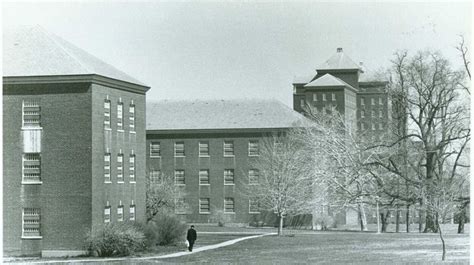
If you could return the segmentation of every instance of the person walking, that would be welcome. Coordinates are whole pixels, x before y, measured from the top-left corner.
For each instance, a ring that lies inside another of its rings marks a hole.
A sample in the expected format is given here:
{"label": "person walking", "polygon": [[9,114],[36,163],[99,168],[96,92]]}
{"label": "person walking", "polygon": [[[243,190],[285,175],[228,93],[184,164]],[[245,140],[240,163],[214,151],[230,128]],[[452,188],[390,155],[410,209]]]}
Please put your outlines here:
{"label": "person walking", "polygon": [[187,234],[187,239],[189,243],[188,251],[192,252],[193,247],[195,240],[196,242],[197,237],[197,233],[195,229],[194,230],[194,225],[191,225],[190,229],[188,229]]}

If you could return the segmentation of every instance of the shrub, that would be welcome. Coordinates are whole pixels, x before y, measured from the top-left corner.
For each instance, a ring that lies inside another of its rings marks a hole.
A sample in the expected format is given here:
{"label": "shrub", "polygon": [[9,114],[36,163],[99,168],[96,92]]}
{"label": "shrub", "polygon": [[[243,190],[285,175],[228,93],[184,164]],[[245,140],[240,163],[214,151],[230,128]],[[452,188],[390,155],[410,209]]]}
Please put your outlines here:
{"label": "shrub", "polygon": [[230,222],[231,221],[231,217],[227,214],[225,214],[223,210],[217,210],[219,211],[214,212],[211,218],[211,221],[217,223],[219,227],[223,227],[225,224]]}
{"label": "shrub", "polygon": [[156,234],[156,244],[161,245],[167,245],[180,242],[178,241],[184,241],[184,237],[186,232],[187,225],[179,219],[176,215],[170,214],[165,214],[157,216],[153,219]]}
{"label": "shrub", "polygon": [[86,240],[86,247],[90,252],[102,257],[109,256],[126,256],[138,251],[144,250],[146,247],[145,236],[143,232],[133,223],[122,222],[120,223],[107,224],[89,233],[88,234]]}
{"label": "shrub", "polygon": [[136,228],[144,234],[146,247],[150,247],[155,245],[157,244],[158,234],[157,228],[155,223],[154,222],[142,223],[136,222],[135,224]]}
{"label": "shrub", "polygon": [[326,230],[329,228],[334,227],[335,223],[334,218],[326,214],[316,216],[315,223],[321,227],[321,230]]}

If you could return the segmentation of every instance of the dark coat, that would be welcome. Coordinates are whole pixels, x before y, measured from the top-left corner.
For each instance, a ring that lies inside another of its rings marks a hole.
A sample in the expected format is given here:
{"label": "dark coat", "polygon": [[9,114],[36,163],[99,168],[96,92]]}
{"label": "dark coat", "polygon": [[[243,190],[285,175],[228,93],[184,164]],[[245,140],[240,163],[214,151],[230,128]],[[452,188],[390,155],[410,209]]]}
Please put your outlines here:
{"label": "dark coat", "polygon": [[196,230],[195,230],[192,228],[190,228],[187,232],[187,240],[190,241],[195,241],[197,239],[197,235]]}

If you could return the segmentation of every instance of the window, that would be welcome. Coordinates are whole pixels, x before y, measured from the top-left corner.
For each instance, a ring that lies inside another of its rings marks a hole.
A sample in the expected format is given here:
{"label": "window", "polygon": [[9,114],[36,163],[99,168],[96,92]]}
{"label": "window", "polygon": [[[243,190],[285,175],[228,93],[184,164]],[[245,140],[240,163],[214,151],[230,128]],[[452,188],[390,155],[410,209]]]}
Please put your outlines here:
{"label": "window", "polygon": [[41,224],[41,216],[40,209],[38,208],[23,208],[22,229],[22,237],[30,237],[34,238],[41,237],[41,230],[40,232]]}
{"label": "window", "polygon": [[302,99],[300,101],[300,107],[303,108],[305,107],[305,101],[306,100]]}
{"label": "window", "polygon": [[224,201],[224,212],[227,213],[235,213],[234,204],[234,199],[232,198],[225,198]]}
{"label": "window", "polygon": [[379,105],[383,105],[383,100],[380,96],[379,101]]}
{"label": "window", "polygon": [[107,99],[105,100],[104,101],[104,128],[106,129],[110,129],[111,127],[111,101]]}
{"label": "window", "polygon": [[119,182],[123,182],[123,155],[124,154],[120,153],[117,156],[117,181]]}
{"label": "window", "polygon": [[383,130],[383,123],[379,123],[379,130]]}
{"label": "window", "polygon": [[375,112],[373,109],[371,112],[371,117],[374,118],[375,118]]}
{"label": "window", "polygon": [[330,94],[332,95],[332,101],[336,101],[336,94],[334,93]]}
{"label": "window", "polygon": [[283,152],[283,143],[277,140],[277,141],[274,142],[274,152],[277,154],[282,154]]}
{"label": "window", "polygon": [[325,101],[326,101],[326,95],[324,92],[322,95],[322,100]]}
{"label": "window", "polygon": [[209,157],[209,142],[207,141],[202,141],[200,142],[199,143],[199,156],[202,157]]}
{"label": "window", "polygon": [[117,130],[123,130],[123,104],[122,102],[118,102],[117,107]]}
{"label": "window", "polygon": [[373,219],[374,218],[378,217],[376,216],[376,212],[373,212],[372,215]]}
{"label": "window", "polygon": [[176,142],[174,148],[174,156],[177,157],[184,157],[185,155],[185,151],[184,142]]}
{"label": "window", "polygon": [[40,114],[40,109],[39,102],[35,101],[23,101],[22,109],[22,118],[23,122],[22,126],[25,128],[37,128],[41,127]]}
{"label": "window", "polygon": [[149,175],[150,179],[150,182],[154,184],[162,184],[162,181],[161,174],[160,170],[151,170],[149,174],[151,175]]}
{"label": "window", "polygon": [[251,156],[258,156],[259,154],[259,144],[258,140],[250,140],[249,142],[248,151],[248,155]]}
{"label": "window", "polygon": [[135,205],[130,205],[129,211],[130,217],[129,216],[130,221],[135,221],[136,217],[135,212]]}
{"label": "window", "polygon": [[259,184],[259,171],[256,169],[250,169],[249,172],[249,185],[255,185]]}
{"label": "window", "polygon": [[234,145],[233,141],[224,141],[224,156],[234,156]]}
{"label": "window", "polygon": [[365,118],[365,111],[361,110],[360,112],[361,118]]}
{"label": "window", "polygon": [[105,155],[104,153],[104,176],[105,182],[111,182],[111,157],[110,153],[106,153]]}
{"label": "window", "polygon": [[383,111],[381,110],[379,110],[379,118],[383,118]]}
{"label": "window", "polygon": [[178,214],[186,214],[186,202],[184,198],[177,198],[179,199],[175,199],[175,213]]}
{"label": "window", "polygon": [[120,204],[117,208],[117,221],[122,222],[124,220],[123,211],[124,208],[123,205]]}
{"label": "window", "polygon": [[[135,154],[131,154],[129,158],[129,169],[130,181],[135,181]],[[133,153],[133,150],[132,151]]]}
{"label": "window", "polygon": [[361,130],[365,130],[365,124],[363,123],[359,124],[361,125]]}
{"label": "window", "polygon": [[104,223],[110,223],[111,221],[111,208],[110,206],[106,206],[104,209]]}
{"label": "window", "polygon": [[175,185],[185,185],[185,174],[184,170],[175,170]]}
{"label": "window", "polygon": [[199,173],[199,185],[208,185],[210,184],[209,179],[209,170],[200,170]]}
{"label": "window", "polygon": [[209,214],[210,212],[210,199],[208,198],[200,198],[199,201],[199,213],[202,214]]}
{"label": "window", "polygon": [[375,105],[375,98],[371,98],[371,105]]}
{"label": "window", "polygon": [[130,131],[133,132],[135,131],[135,106],[132,101],[132,103],[129,107],[129,121]]}
{"label": "window", "polygon": [[23,154],[23,177],[22,182],[25,183],[41,183],[41,158],[39,153],[25,153],[27,154]]}
{"label": "window", "polygon": [[150,157],[159,157],[161,156],[160,143],[161,142],[151,142],[150,145]]}
{"label": "window", "polygon": [[317,101],[317,95],[315,92],[313,95],[313,101]]}
{"label": "window", "polygon": [[372,130],[376,130],[375,125],[375,123],[371,123]]}
{"label": "window", "polygon": [[232,169],[225,169],[224,172],[224,185],[234,185],[234,170]]}
{"label": "window", "polygon": [[366,99],[362,98],[360,100],[360,105],[363,106],[365,105],[365,100]]}
{"label": "window", "polygon": [[249,199],[249,213],[259,213],[259,209],[258,200],[256,199]]}

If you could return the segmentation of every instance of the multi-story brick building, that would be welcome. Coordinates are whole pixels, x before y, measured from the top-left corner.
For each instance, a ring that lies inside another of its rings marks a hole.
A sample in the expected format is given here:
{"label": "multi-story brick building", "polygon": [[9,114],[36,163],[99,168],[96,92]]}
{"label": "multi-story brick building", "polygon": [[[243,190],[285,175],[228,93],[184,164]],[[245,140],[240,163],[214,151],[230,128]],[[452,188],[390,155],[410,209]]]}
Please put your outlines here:
{"label": "multi-story brick building", "polygon": [[174,177],[176,185],[182,186],[186,194],[185,201],[179,204],[188,206],[187,211],[181,211],[178,206],[177,213],[182,215],[187,221],[202,223],[215,222],[212,216],[220,211],[229,216],[230,222],[235,223],[247,223],[257,219],[260,214],[254,202],[242,193],[246,185],[250,185],[258,179],[258,171],[252,167],[253,161],[258,158],[259,146],[265,137],[275,133],[284,132],[298,124],[303,116],[277,101],[267,100],[214,100],[212,101],[172,101],[148,102],[147,109],[147,171],[152,180],[161,174]]}
{"label": "multi-story brick building", "polygon": [[37,255],[50,256],[83,254],[85,234],[103,223],[130,220],[144,220],[145,213],[145,94],[149,87],[54,35],[48,33],[38,27],[22,27],[5,31],[3,37],[3,238],[5,255]]}

